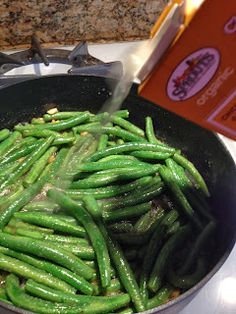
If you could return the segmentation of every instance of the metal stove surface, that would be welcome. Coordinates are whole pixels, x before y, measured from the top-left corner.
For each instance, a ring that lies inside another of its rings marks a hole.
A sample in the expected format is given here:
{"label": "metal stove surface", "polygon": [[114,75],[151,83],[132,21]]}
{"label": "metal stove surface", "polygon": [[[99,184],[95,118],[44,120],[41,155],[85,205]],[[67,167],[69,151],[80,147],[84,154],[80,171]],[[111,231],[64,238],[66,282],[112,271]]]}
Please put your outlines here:
{"label": "metal stove surface", "polygon": [[87,75],[107,77],[120,78],[123,72],[122,62],[118,61],[110,61],[104,62],[101,60],[90,55],[88,50],[88,46],[86,42],[81,42],[71,49],[55,48],[43,48],[40,43],[37,37],[33,34],[31,45],[28,49],[19,51],[0,52],[0,88],[3,88],[14,83],[38,77],[42,75],[50,75],[62,73],[66,73],[69,75]]}
{"label": "metal stove surface", "polygon": [[[236,314],[236,245],[225,263],[222,267],[213,277],[200,291],[194,299],[179,314]],[[125,50],[135,48],[140,42],[130,42],[128,43],[117,43],[109,44],[89,45],[88,48],[89,54],[97,59],[107,63],[115,61],[122,61],[125,55]],[[50,63],[48,66],[42,63],[40,64],[26,65],[12,69],[6,74],[15,76],[24,74],[25,75],[44,75],[66,73],[72,66],[68,64],[60,64]],[[236,162],[236,142],[235,142],[220,135],[219,136],[225,144]],[[59,48],[62,49],[71,51],[76,47],[68,46]]]}

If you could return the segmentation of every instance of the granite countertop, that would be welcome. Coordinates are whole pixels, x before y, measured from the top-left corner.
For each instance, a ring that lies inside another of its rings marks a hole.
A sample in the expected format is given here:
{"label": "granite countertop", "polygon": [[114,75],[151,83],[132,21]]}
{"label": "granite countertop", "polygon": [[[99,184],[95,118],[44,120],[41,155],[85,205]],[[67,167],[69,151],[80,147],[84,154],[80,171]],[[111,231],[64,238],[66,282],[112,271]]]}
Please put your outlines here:
{"label": "granite countertop", "polygon": [[47,0],[43,1],[37,0],[0,0],[0,49],[19,48],[28,46],[30,42],[30,38],[35,32],[42,42],[48,45],[56,45],[60,44],[67,45],[77,43],[82,40],[86,40],[90,42],[100,42],[123,41],[146,39],[149,35],[150,30],[160,14],[168,0]]}

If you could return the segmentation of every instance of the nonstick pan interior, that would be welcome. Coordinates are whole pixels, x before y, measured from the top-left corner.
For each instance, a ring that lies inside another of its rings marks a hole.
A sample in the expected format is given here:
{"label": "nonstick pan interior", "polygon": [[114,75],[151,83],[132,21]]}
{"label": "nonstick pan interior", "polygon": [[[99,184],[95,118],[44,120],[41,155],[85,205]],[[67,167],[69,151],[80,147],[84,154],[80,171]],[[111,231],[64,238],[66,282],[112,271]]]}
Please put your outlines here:
{"label": "nonstick pan interior", "polygon": [[[191,293],[195,291],[207,281],[220,266],[228,255],[232,248],[235,242],[236,232],[236,197],[234,193],[236,184],[236,171],[234,162],[226,149],[219,139],[212,133],[197,126],[137,96],[136,86],[134,85],[122,108],[127,108],[130,112],[130,120],[141,127],[144,128],[144,117],[150,115],[154,120],[157,136],[161,137],[174,146],[180,148],[185,155],[195,164],[205,178],[210,189],[211,195],[210,201],[212,208],[220,223],[217,241],[219,250],[219,262],[213,270],[202,282],[175,301],[171,303],[171,307],[176,307],[173,313],[175,313],[179,302],[187,298],[189,302]],[[13,86],[0,90],[0,116],[1,128],[14,126],[16,123],[30,120],[32,118],[43,114],[50,108],[57,106],[59,110],[63,110],[67,111],[72,110],[89,110],[96,113],[104,102],[111,95],[105,79],[93,77],[71,76],[54,76],[52,77],[46,77],[17,84]],[[165,305],[159,309],[165,309],[169,306]],[[20,313],[28,313],[25,311],[14,311]],[[157,313],[152,310],[146,313]],[[4,310],[0,308],[0,313],[4,313]],[[9,311],[5,313],[13,313]]]}

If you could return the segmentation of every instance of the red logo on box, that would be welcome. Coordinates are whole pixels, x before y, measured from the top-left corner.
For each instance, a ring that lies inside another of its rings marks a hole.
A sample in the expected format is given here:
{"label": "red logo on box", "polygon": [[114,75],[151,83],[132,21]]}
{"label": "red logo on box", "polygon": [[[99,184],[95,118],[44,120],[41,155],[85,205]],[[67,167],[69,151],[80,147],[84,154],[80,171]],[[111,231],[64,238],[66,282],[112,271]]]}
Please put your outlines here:
{"label": "red logo on box", "polygon": [[185,58],[175,69],[171,75],[168,81],[167,86],[167,93],[170,99],[175,101],[179,101],[186,100],[198,93],[198,92],[205,87],[212,78],[216,72],[220,61],[220,55],[217,49],[208,47],[210,48],[201,48]]}

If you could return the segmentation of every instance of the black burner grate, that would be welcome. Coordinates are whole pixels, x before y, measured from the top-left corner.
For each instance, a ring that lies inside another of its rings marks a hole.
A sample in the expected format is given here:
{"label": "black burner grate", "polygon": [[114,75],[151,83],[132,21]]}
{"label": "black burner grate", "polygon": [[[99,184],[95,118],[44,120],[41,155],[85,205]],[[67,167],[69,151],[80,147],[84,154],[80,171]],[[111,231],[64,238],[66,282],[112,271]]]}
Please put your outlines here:
{"label": "black burner grate", "polygon": [[14,84],[20,81],[36,78],[38,75],[6,75],[11,70],[26,65],[43,63],[48,66],[52,63],[64,64],[71,65],[71,67],[66,74],[73,75],[84,75],[106,77],[116,78],[117,79],[121,77],[122,73],[122,64],[118,61],[105,63],[89,54],[87,43],[83,42],[79,43],[72,51],[63,49],[43,48],[40,43],[39,39],[33,34],[31,42],[31,47],[28,49],[10,54],[0,53],[0,88]]}

